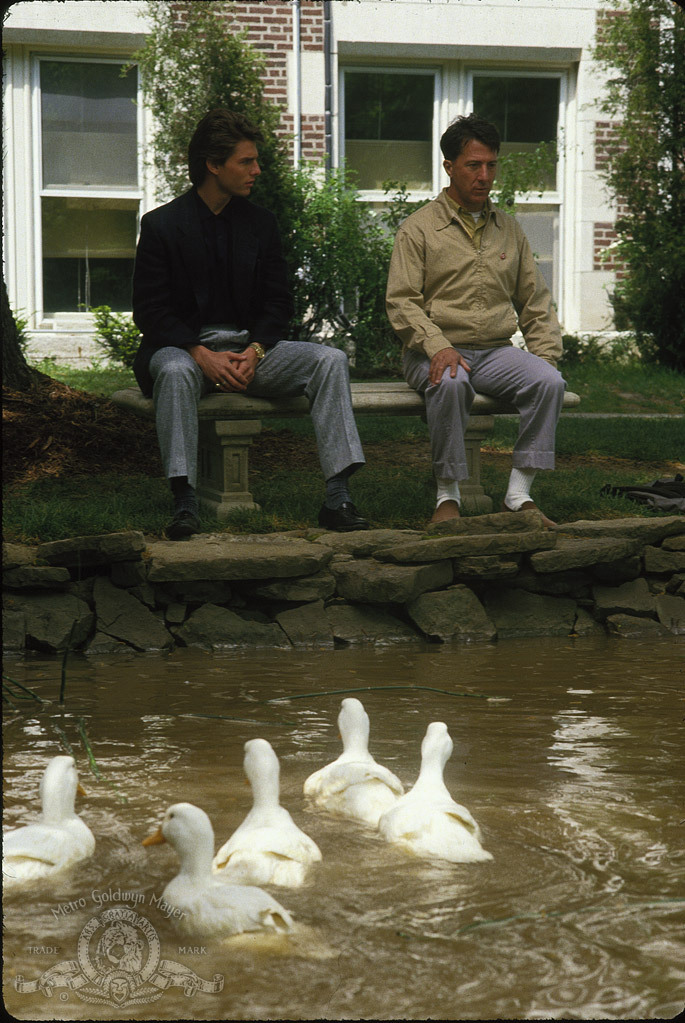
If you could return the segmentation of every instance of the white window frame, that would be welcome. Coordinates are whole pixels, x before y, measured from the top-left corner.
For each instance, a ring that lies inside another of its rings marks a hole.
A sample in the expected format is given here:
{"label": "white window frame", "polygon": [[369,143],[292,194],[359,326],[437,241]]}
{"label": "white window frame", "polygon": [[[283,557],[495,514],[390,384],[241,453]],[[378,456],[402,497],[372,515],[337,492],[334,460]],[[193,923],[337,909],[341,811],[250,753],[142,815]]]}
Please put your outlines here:
{"label": "white window frame", "polygon": [[532,213],[537,206],[555,206],[558,214],[558,239],[557,250],[554,255],[554,276],[556,284],[556,304],[559,318],[563,319],[564,293],[564,260],[566,236],[564,203],[566,174],[566,156],[564,142],[566,134],[566,118],[569,88],[568,81],[568,69],[548,69],[537,71],[522,67],[496,68],[484,66],[472,65],[466,67],[467,113],[473,112],[473,78],[480,76],[510,78],[556,78],[559,82],[559,105],[557,127],[557,165],[556,188],[544,191],[541,195],[530,193],[517,199],[517,206],[528,207]]}
{"label": "white window frame", "polygon": [[[439,180],[442,163],[439,146],[441,105],[443,92],[442,69],[434,65],[411,66],[400,64],[384,65],[346,64],[339,67],[338,93],[339,97],[339,164],[343,164],[345,157],[345,73],[352,72],[432,76],[434,84],[433,99],[433,125],[431,147],[433,174],[431,190],[412,190],[408,192],[408,201],[418,201],[437,194],[440,188]],[[363,201],[378,203],[387,202],[387,196],[382,189],[359,190],[359,198]],[[389,167],[388,178],[392,180],[392,172]]]}
{"label": "white window frame", "polygon": [[[85,190],[76,186],[43,186],[41,90],[40,81],[40,62],[113,64],[120,65],[130,64],[130,57],[124,56],[75,55],[49,51],[34,51],[31,56],[32,119],[35,129],[32,133],[33,188],[34,256],[35,263],[33,307],[36,312],[36,323],[44,323],[42,220],[42,198],[86,198],[125,199],[137,202],[136,233],[137,238],[141,214],[141,204],[144,200],[143,133],[141,76],[138,67],[132,73],[137,75],[136,102],[137,186],[128,188],[99,186]],[[69,319],[90,323],[93,315],[88,312],[78,312],[68,311]]]}
{"label": "white window frame", "polygon": [[557,171],[556,190],[545,190],[541,197],[535,193],[516,200],[522,205],[552,205],[557,204],[561,207],[564,190],[564,177],[565,165],[563,140],[565,133],[565,118],[567,103],[567,74],[562,70],[534,71],[523,68],[491,68],[489,67],[467,67],[466,75],[468,94],[467,113],[473,112],[473,81],[475,77],[526,78],[558,79],[559,83],[559,113],[557,127]]}

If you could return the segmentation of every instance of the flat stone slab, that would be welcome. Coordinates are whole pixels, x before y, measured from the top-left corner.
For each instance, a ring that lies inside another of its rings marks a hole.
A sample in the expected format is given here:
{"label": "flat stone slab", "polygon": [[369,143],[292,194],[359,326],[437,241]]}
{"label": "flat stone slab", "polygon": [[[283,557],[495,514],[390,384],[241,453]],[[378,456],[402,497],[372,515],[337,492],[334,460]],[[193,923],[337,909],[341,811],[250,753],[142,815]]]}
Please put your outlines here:
{"label": "flat stone slab", "polygon": [[454,519],[428,524],[425,533],[431,536],[460,535],[481,535],[489,533],[506,533],[538,531],[542,529],[542,517],[539,511],[533,510],[526,510],[521,512],[500,512],[471,516],[464,516]]}
{"label": "flat stone slab", "polygon": [[492,621],[497,631],[497,639],[503,639],[516,637],[567,636],[573,634],[577,616],[577,606],[575,601],[569,598],[559,597],[553,599],[523,590],[489,591],[483,598],[483,605],[487,614]]}
{"label": "flat stone slab", "polygon": [[35,563],[37,553],[36,548],[25,545],[8,542],[2,542],[2,564],[5,571],[28,565]]}
{"label": "flat stone slab", "polygon": [[40,544],[36,552],[38,560],[43,561],[51,565],[59,565],[73,569],[97,567],[120,561],[135,561],[140,559],[146,547],[146,543],[143,533],[138,531],[127,531],[114,533],[83,536]]}
{"label": "flat stone slab", "polygon": [[324,610],[337,644],[346,645],[366,644],[383,645],[409,641],[419,641],[420,637],[411,627],[380,608],[368,607],[359,607],[347,604],[335,603]]}
{"label": "flat stone slab", "polygon": [[407,613],[424,635],[431,639],[438,639],[444,642],[454,641],[467,642],[490,642],[496,638],[496,629],[476,595],[466,585],[456,585],[441,591],[423,594],[407,606]]}
{"label": "flat stone slab", "polygon": [[662,547],[647,546],[644,551],[644,560],[645,570],[647,573],[662,574],[673,574],[680,571],[685,571],[685,550],[667,550]]}
{"label": "flat stone slab", "polygon": [[528,559],[535,572],[546,573],[566,571],[570,569],[589,567],[599,563],[617,561],[629,557],[641,548],[643,540],[618,536],[614,538],[599,536],[595,538],[578,537],[574,538],[559,535],[557,544],[554,550],[542,551],[531,554]]}
{"label": "flat stone slab", "polygon": [[364,558],[371,557],[376,550],[395,545],[412,540],[420,540],[423,534],[419,530],[379,529],[372,529],[340,533],[329,531],[311,530],[309,536],[315,544],[329,546],[336,554],[348,554]]}
{"label": "flat stone slab", "polygon": [[360,603],[379,604],[393,603],[402,604],[412,600],[427,590],[438,589],[451,583],[453,578],[452,564],[449,560],[420,565],[404,565],[382,564],[372,561],[355,561],[332,563],[331,570],[335,578],[338,594],[346,600]]}
{"label": "flat stone slab", "polygon": [[655,599],[655,606],[659,621],[664,626],[671,632],[676,635],[681,635],[685,634],[685,598],[672,594],[658,594]]}
{"label": "flat stone slab", "polygon": [[380,550],[373,555],[376,560],[401,564],[428,562],[450,558],[514,554],[533,551],[546,551],[558,544],[556,534],[546,530],[540,531],[525,531],[510,533],[496,533],[453,535],[418,541]]}
{"label": "flat stone slab", "polygon": [[634,517],[605,520],[582,520],[557,526],[555,531],[566,536],[595,538],[602,537],[616,537],[620,536],[638,539],[643,543],[656,544],[667,537],[685,535],[685,517],[677,515],[653,519]]}
{"label": "flat stone slab", "polygon": [[23,613],[27,646],[54,652],[80,646],[87,639],[93,626],[95,617],[88,604],[76,597],[66,593],[49,593],[45,594],[15,594],[3,597],[3,610]]}
{"label": "flat stone slab", "polygon": [[16,567],[3,572],[2,581],[3,587],[10,589],[26,590],[31,589],[63,590],[72,580],[68,569],[60,566],[44,566],[28,564],[23,566]]}
{"label": "flat stone slab", "polygon": [[323,599],[286,610],[276,615],[276,621],[283,630],[287,637],[294,647],[301,648],[333,649],[334,645],[333,634],[330,623],[325,613]]}
{"label": "flat stone slab", "polygon": [[109,579],[99,575],[95,581],[93,594],[97,619],[97,630],[115,639],[120,640],[141,651],[158,651],[170,649],[173,645],[173,639],[161,620],[131,594],[113,585]]}
{"label": "flat stone slab", "polygon": [[639,578],[616,587],[606,586],[594,586],[593,593],[595,608],[601,617],[606,617],[616,614],[627,614],[645,617],[657,618],[655,596],[650,591],[647,581],[643,578]]}
{"label": "flat stone slab", "polygon": [[210,604],[205,604],[193,613],[181,627],[172,630],[173,634],[186,646],[215,651],[247,647],[290,648],[290,644],[285,634],[278,624],[258,622],[246,619],[226,608]]}
{"label": "flat stone slab", "polygon": [[123,656],[128,657],[136,657],[135,649],[130,645],[107,634],[102,632],[97,632],[85,651],[86,656],[91,658],[115,655],[118,658]]}
{"label": "flat stone slab", "polygon": [[185,541],[159,541],[148,544],[149,564],[148,581],[153,582],[174,582],[194,580],[243,580],[294,577],[314,574],[327,566],[334,554],[330,548],[301,540],[259,540],[217,535],[200,535]]}
{"label": "flat stone slab", "polygon": [[455,558],[453,564],[455,578],[460,577],[485,580],[499,578],[511,578],[519,572],[519,560],[491,555]]}
{"label": "flat stone slab", "polygon": [[638,639],[656,636],[667,636],[670,632],[664,625],[653,619],[622,614],[617,614],[608,617],[606,621],[607,632],[611,635],[628,639]]}
{"label": "flat stone slab", "polygon": [[335,578],[330,571],[324,570],[313,575],[275,581],[251,586],[249,591],[252,596],[274,601],[295,602],[304,602],[324,600],[334,595],[336,586]]}
{"label": "flat stone slab", "polygon": [[576,599],[580,596],[589,596],[591,587],[595,582],[591,574],[581,570],[570,570],[546,574],[538,574],[528,567],[524,567],[512,582],[513,586],[533,592],[551,596],[570,596]]}

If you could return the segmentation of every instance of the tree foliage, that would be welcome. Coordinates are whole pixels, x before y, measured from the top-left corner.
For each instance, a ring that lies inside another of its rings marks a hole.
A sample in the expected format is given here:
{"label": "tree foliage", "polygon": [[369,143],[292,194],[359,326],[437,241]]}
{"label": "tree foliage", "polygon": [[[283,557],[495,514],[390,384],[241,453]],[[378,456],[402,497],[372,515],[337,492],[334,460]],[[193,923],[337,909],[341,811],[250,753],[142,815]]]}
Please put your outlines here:
{"label": "tree foliage", "polygon": [[288,182],[288,140],[278,133],[281,109],[264,96],[265,58],[247,42],[245,30],[239,28],[232,15],[233,0],[205,0],[172,4],[153,0],[146,5],[150,30],[143,45],[131,59],[140,66],[144,102],[153,115],[151,161],[158,178],[160,198],[171,198],[190,187],[187,171],[187,147],[194,130],[201,118],[212,108],[226,107],[244,115],[263,132],[264,141],[259,148],[262,173],[253,190],[254,199],[278,213]]}
{"label": "tree foliage", "polygon": [[515,215],[517,211],[516,202],[517,198],[533,192],[540,197],[556,178],[558,152],[556,142],[540,142],[531,152],[514,152],[499,154],[497,164],[497,175],[492,194],[492,199],[505,210]]}
{"label": "tree foliage", "polygon": [[643,356],[652,361],[685,372],[685,11],[671,0],[608,0],[593,55],[608,78],[601,109],[615,120],[615,144],[609,154],[605,177],[620,210],[615,226],[619,238],[615,254],[625,267],[625,277],[619,280],[612,297],[618,328],[632,328]]}

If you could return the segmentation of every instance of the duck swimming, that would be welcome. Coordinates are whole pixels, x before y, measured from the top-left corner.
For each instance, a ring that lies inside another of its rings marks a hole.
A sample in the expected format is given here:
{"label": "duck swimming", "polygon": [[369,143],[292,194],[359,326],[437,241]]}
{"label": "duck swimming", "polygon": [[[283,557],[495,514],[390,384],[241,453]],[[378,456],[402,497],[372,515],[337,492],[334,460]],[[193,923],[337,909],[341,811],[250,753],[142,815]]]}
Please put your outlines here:
{"label": "duck swimming", "polygon": [[380,818],[378,828],[382,837],[416,856],[444,859],[453,862],[473,862],[491,860],[493,856],[482,848],[480,828],[466,807],[454,802],[443,780],[444,768],[453,750],[453,743],[445,723],[433,722],[428,726],[421,748],[421,766],[419,776],[411,790]]}
{"label": "duck swimming", "polygon": [[253,792],[253,806],[245,819],[224,844],[213,859],[212,870],[223,880],[239,884],[272,884],[282,886],[298,886],[302,884],[309,866],[323,858],[317,844],[296,825],[287,809],[279,804],[279,761],[270,743],[263,739],[253,739],[245,743],[244,769]]}
{"label": "duck swimming", "polygon": [[189,803],[178,803],[169,807],[158,831],[143,840],[143,845],[149,846],[167,841],[173,847],[180,861],[180,872],[165,887],[161,900],[173,911],[171,915],[178,929],[187,936],[210,939],[221,939],[245,932],[261,932],[280,933],[289,932],[293,925],[291,915],[274,899],[258,887],[225,884],[212,874],[212,858],[214,846],[214,832],[208,816],[202,809]]}
{"label": "duck swimming", "polygon": [[75,812],[75,799],[77,792],[86,795],[80,784],[74,758],[65,754],[51,758],[45,769],[40,784],[42,813],[38,822],[18,828],[3,835],[3,884],[8,889],[25,882],[50,877],[79,862],[92,856],[95,849],[95,839],[90,829]]}
{"label": "duck swimming", "polygon": [[379,818],[395,804],[404,791],[402,784],[392,772],[376,762],[368,750],[369,730],[369,718],[361,702],[355,698],[344,698],[337,721],[343,744],[343,752],[336,760],[310,775],[304,783],[304,794],[317,805],[332,813],[352,818],[374,827],[378,824]]}

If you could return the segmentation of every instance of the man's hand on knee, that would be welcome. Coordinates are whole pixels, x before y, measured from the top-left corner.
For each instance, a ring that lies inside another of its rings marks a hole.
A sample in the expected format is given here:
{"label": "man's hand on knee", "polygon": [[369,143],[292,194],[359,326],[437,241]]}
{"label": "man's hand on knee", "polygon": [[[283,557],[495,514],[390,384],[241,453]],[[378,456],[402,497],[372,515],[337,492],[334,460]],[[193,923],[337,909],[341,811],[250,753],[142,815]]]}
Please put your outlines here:
{"label": "man's hand on knee", "polygon": [[431,360],[429,370],[429,380],[431,385],[437,385],[440,381],[446,369],[449,367],[451,378],[456,377],[458,367],[461,365],[466,372],[470,372],[470,367],[456,349],[451,347],[440,350]]}

